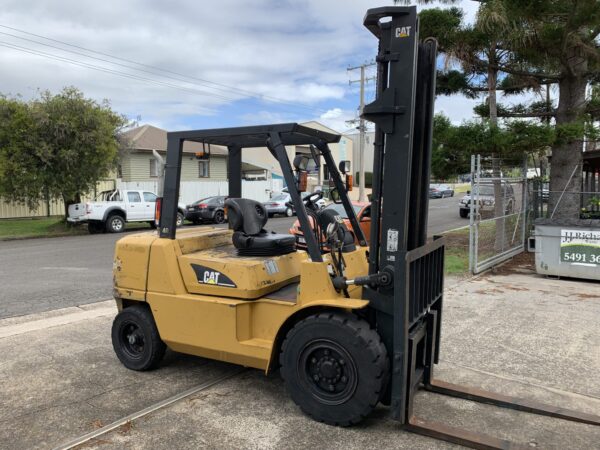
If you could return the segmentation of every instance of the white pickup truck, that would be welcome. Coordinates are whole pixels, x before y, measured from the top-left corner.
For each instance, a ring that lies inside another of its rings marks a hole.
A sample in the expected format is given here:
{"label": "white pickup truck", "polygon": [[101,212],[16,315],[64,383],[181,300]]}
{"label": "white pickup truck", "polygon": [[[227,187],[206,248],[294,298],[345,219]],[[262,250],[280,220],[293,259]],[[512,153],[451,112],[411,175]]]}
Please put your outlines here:
{"label": "white pickup truck", "polygon": [[[113,190],[101,192],[94,201],[69,205],[67,221],[71,223],[87,223],[89,232],[93,234],[104,232],[116,233],[124,231],[126,222],[147,222],[154,227],[155,209],[157,195],[151,192],[140,190]],[[185,205],[178,204],[177,227],[183,223],[185,215]]]}

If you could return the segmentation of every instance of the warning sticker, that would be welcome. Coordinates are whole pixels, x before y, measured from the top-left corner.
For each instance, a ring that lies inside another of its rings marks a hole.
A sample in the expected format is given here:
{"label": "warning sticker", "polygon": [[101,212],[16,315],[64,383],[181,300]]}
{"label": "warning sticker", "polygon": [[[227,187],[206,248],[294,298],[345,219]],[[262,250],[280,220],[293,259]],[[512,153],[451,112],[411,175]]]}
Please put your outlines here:
{"label": "warning sticker", "polygon": [[267,274],[271,275],[279,272],[279,269],[275,260],[269,259],[271,260],[268,260],[264,261],[265,271],[266,269]]}
{"label": "warning sticker", "polygon": [[386,248],[388,252],[396,252],[398,249],[398,230],[394,229],[388,229],[387,234],[387,248]]}

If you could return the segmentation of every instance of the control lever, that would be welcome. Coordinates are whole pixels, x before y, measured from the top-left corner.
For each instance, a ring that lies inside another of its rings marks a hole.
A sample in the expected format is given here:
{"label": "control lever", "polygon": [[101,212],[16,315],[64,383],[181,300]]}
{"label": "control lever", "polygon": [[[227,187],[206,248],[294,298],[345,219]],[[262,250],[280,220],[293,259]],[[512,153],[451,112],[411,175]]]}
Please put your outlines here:
{"label": "control lever", "polygon": [[362,286],[366,285],[375,286],[386,286],[392,283],[392,276],[391,272],[384,270],[384,271],[374,274],[364,276],[356,277],[353,279],[348,279],[342,276],[338,276],[333,278],[333,284],[336,289],[345,289],[349,286],[354,285],[358,285]]}

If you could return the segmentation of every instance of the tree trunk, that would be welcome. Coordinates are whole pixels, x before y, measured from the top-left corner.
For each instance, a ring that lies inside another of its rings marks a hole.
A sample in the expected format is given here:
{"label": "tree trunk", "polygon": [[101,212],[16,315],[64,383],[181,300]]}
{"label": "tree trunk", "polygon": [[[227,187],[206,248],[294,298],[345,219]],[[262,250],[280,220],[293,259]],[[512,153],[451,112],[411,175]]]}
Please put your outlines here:
{"label": "tree trunk", "polygon": [[[557,218],[579,218],[581,205],[582,163],[582,152],[583,136],[574,141],[553,146],[550,164],[550,192],[548,208],[549,217]],[[575,122],[583,111],[585,107],[585,97],[587,80],[583,74],[588,71],[585,59],[576,55],[580,54],[577,48],[571,48],[568,60],[571,65],[571,73],[567,73],[559,82],[559,102],[556,114],[556,127]]]}
{"label": "tree trunk", "polygon": [[80,195],[79,193],[75,195],[75,198],[66,198],[63,194],[63,200],[65,212],[64,220],[67,224],[68,213],[68,209],[70,205],[78,203],[81,203],[81,193]]}
{"label": "tree trunk", "polygon": [[[495,233],[494,250],[497,252],[504,250],[505,224],[505,220],[500,218],[505,215],[504,200],[502,194],[501,179],[501,165],[497,153],[492,153],[492,172],[494,179],[493,183],[494,189],[494,217],[496,217],[495,226]],[[497,79],[498,71],[492,67],[496,67],[496,46],[493,42],[490,50],[488,70],[488,94],[489,112],[490,128],[493,129],[497,128],[498,124],[497,97]]]}

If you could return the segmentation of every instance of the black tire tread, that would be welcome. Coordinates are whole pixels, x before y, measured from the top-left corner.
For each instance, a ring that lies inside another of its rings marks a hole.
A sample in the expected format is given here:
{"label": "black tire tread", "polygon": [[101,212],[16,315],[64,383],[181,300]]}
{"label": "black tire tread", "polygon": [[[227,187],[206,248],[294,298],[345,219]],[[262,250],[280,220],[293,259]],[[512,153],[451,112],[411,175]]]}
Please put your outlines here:
{"label": "black tire tread", "polygon": [[[142,371],[147,371],[157,368],[165,354],[166,350],[166,345],[161,339],[153,317],[148,308],[144,305],[133,305],[122,310],[117,316],[113,322],[112,335],[113,348],[119,359],[125,366],[133,370]],[[142,366],[134,367],[125,359],[117,347],[115,335],[117,320],[124,315],[132,315],[146,328],[150,335],[151,353],[147,360]]]}
{"label": "black tire tread", "polygon": [[356,346],[365,347],[361,350],[370,353],[372,362],[375,367],[376,377],[380,382],[373,390],[366,409],[346,420],[340,421],[331,421],[315,416],[312,412],[305,409],[301,404],[299,405],[303,412],[315,420],[332,425],[345,427],[357,424],[366,418],[379,402],[385,392],[389,375],[389,362],[386,349],[378,333],[369,326],[367,322],[348,312],[328,311],[315,314],[297,322],[293,328],[289,331],[282,345],[280,354],[281,376],[286,381],[283,357],[289,341],[298,331],[302,327],[309,322],[325,323],[329,324],[334,323],[352,329]]}

